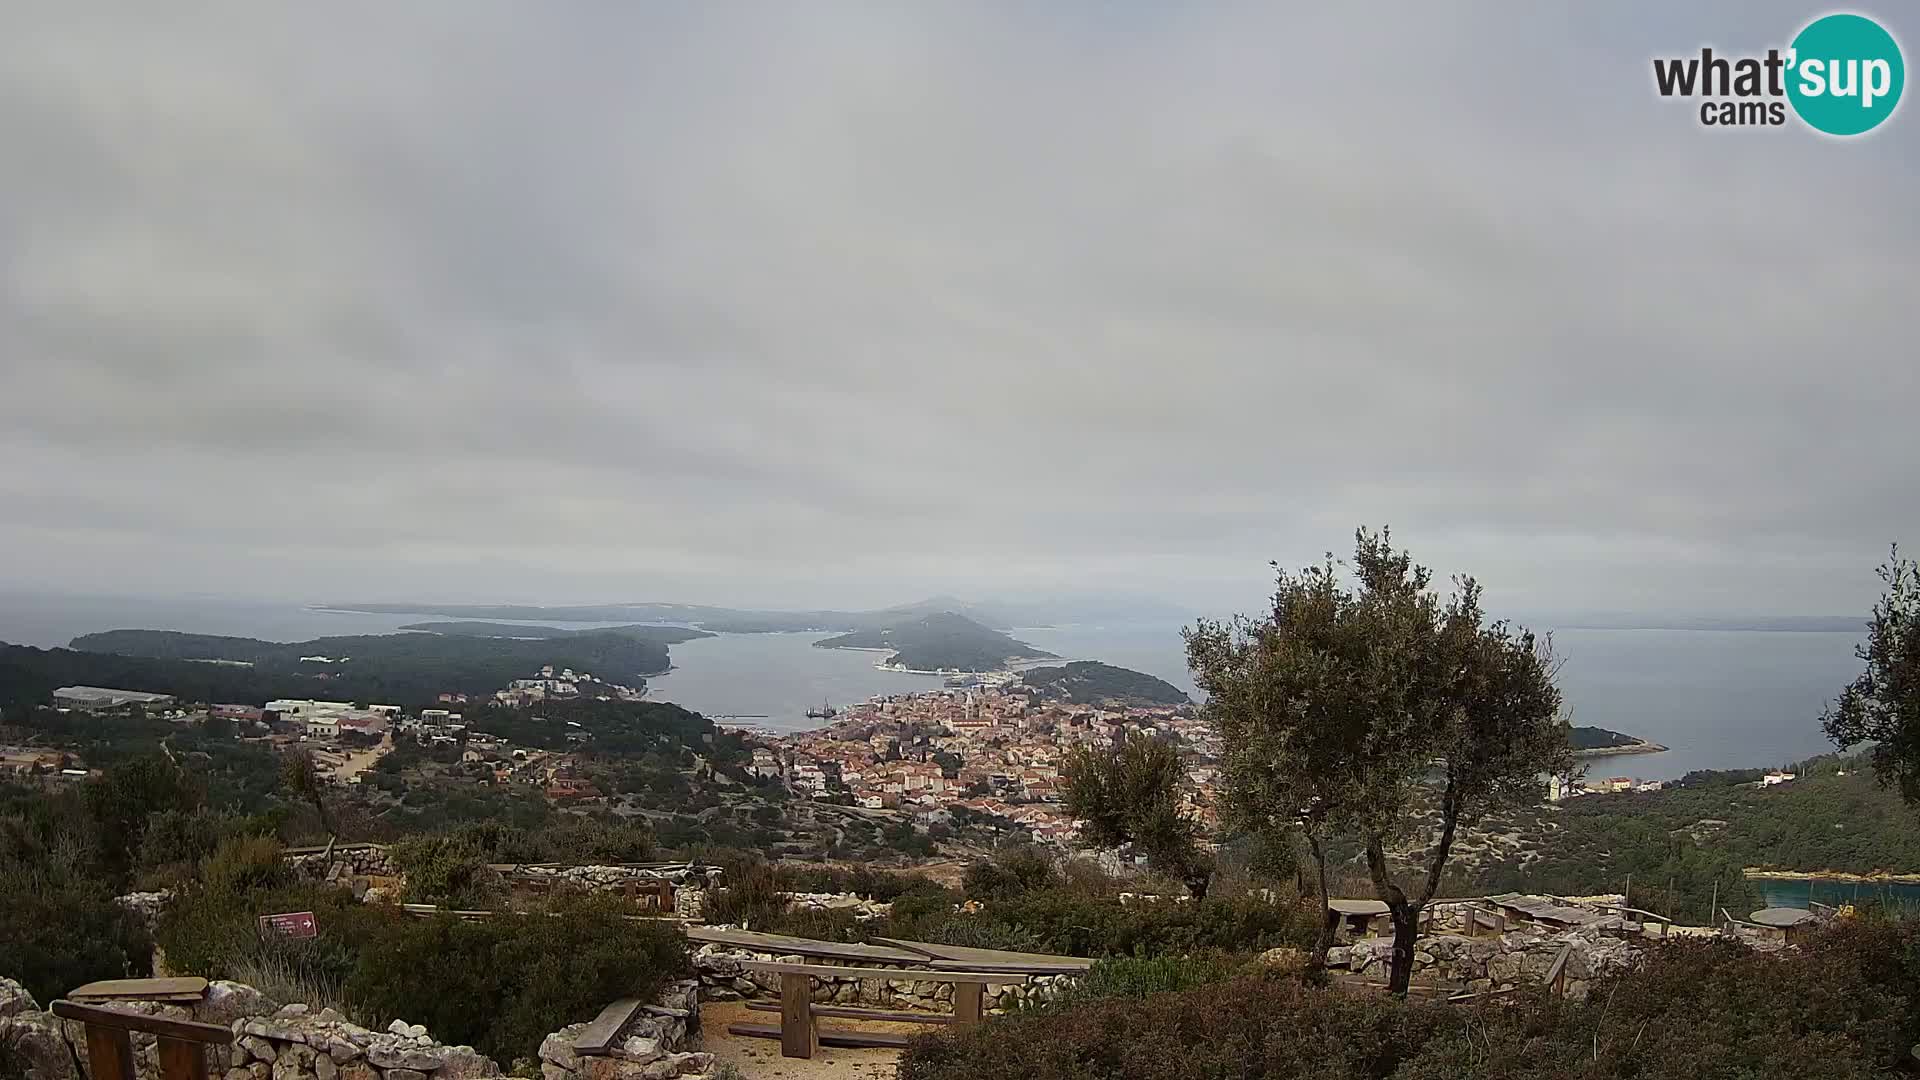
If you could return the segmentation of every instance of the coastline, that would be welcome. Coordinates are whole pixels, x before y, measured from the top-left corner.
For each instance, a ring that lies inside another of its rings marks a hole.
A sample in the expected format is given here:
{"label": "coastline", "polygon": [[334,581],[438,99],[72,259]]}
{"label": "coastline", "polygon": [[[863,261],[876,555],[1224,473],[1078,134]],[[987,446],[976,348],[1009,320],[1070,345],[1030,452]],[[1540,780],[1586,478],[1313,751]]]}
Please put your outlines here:
{"label": "coastline", "polygon": [[1797,871],[1777,870],[1749,867],[1743,869],[1743,878],[1751,880],[1783,880],[1800,881],[1825,880],[1863,883],[1920,884],[1920,873],[1897,873],[1878,871],[1864,874],[1834,871]]}
{"label": "coastline", "polygon": [[1644,740],[1639,740],[1632,744],[1618,746],[1581,749],[1573,751],[1575,757],[1607,757],[1619,755],[1645,754],[1667,752],[1670,747]]}

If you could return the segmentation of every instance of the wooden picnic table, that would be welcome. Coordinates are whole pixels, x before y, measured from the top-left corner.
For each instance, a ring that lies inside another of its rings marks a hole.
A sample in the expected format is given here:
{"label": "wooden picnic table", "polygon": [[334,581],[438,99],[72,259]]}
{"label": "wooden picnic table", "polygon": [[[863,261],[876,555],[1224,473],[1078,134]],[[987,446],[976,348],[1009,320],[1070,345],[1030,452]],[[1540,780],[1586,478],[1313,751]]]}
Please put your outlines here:
{"label": "wooden picnic table", "polygon": [[204,1050],[205,1045],[226,1046],[232,1041],[232,1031],[224,1026],[119,1011],[62,999],[52,1002],[48,1010],[58,1017],[83,1023],[90,1074],[95,1080],[134,1080],[136,1065],[129,1033],[136,1031],[156,1035],[156,1053],[160,1080],[209,1080]]}
{"label": "wooden picnic table", "polygon": [[936,970],[988,970],[1036,975],[1079,974],[1090,969],[1094,961],[1089,958],[957,946],[906,939],[875,937],[875,941],[919,954],[922,961]]}
{"label": "wooden picnic table", "polygon": [[776,934],[701,926],[688,926],[685,933],[691,941],[733,946],[758,952],[873,963],[921,964],[929,960],[926,954],[886,945],[875,945],[823,941]]}
{"label": "wooden picnic table", "polygon": [[[727,1031],[740,1036],[780,1039],[783,1057],[812,1058],[821,1045],[856,1047],[905,1047],[908,1037],[893,1033],[835,1031],[822,1033],[815,1018],[822,1015],[900,1022],[906,1014],[854,1008],[815,1006],[812,1002],[812,979],[868,979],[951,983],[954,987],[954,1014],[945,1021],[961,1028],[982,1023],[985,985],[1026,984],[1031,976],[1017,973],[912,970],[753,961],[742,962],[743,969],[778,974],[781,978],[780,1022],[777,1026],[740,1023],[730,1024]],[[911,1022],[939,1023],[943,1020],[931,1017]]]}

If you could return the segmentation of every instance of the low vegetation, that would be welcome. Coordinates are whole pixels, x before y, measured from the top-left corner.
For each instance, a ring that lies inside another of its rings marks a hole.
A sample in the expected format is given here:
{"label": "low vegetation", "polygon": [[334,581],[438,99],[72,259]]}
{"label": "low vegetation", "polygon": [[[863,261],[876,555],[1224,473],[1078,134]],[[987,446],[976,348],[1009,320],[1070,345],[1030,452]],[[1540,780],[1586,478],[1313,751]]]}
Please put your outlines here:
{"label": "low vegetation", "polygon": [[1415,1003],[1312,987],[1295,977],[1264,972],[1143,997],[1129,994],[992,1020],[980,1029],[923,1039],[908,1051],[899,1067],[900,1080],[1091,1080],[1169,1076],[1227,1076],[1254,1080],[1454,1080],[1465,1077],[1511,1080],[1697,1080],[1702,1077],[1784,1077],[1849,1080],[1881,1076],[1904,1060],[1920,1031],[1920,940],[1912,923],[1841,926],[1799,954],[1769,957],[1728,942],[1668,944],[1637,970],[1597,982],[1584,1003],[1561,1002],[1539,993],[1507,1005],[1472,1007]]}

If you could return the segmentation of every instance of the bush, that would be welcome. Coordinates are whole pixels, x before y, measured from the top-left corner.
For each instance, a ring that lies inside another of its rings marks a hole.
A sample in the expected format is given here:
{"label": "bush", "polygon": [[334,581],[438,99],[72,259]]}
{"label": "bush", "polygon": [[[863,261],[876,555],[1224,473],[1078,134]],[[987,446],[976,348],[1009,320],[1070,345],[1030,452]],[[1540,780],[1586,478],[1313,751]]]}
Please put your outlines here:
{"label": "bush", "polygon": [[13,869],[0,878],[0,974],[19,980],[43,1005],[90,981],[112,978],[143,977],[151,971],[152,941],[138,918],[114,902],[107,889],[79,880],[57,880]]}
{"label": "bush", "polygon": [[213,852],[202,862],[200,880],[207,891],[226,896],[241,896],[252,892],[282,887],[291,881],[293,874],[282,859],[282,846],[272,837],[253,835],[237,835],[219,841]]}
{"label": "bush", "polygon": [[1031,846],[1021,845],[1000,850],[989,860],[974,863],[967,867],[963,881],[964,890],[970,898],[985,900],[1011,899],[1031,892],[1055,887],[1061,883],[1062,877],[1051,857]]}
{"label": "bush", "polygon": [[1092,957],[1186,955],[1200,950],[1257,951],[1283,945],[1310,946],[1315,932],[1315,917],[1298,906],[1272,904],[1253,898],[1211,897],[1200,901],[1121,904],[1115,897],[1096,897],[1059,887],[1025,894],[1011,901],[988,902],[979,913],[925,917],[912,926],[899,919],[889,935],[971,945],[983,938],[1005,943],[991,946]]}
{"label": "bush", "polygon": [[[390,905],[360,903],[345,888],[311,883],[297,883],[245,893],[201,886],[181,894],[160,919],[155,935],[170,970],[180,974],[239,980],[264,991],[314,995],[282,998],[283,1003],[299,1000],[318,1007],[343,1004],[345,984],[366,945],[406,917]],[[313,911],[319,936],[301,942],[261,933],[258,920],[261,915]],[[262,985],[253,979],[263,979],[274,985]]]}
{"label": "bush", "polygon": [[432,904],[458,909],[486,909],[498,905],[504,898],[504,884],[489,867],[487,859],[479,847],[458,836],[430,835],[404,841],[390,848],[390,859],[406,879],[405,894],[409,902]]}
{"label": "bush", "polygon": [[722,887],[709,895],[706,901],[705,916],[709,922],[735,924],[761,929],[776,922],[785,914],[787,903],[781,895],[786,889],[773,867],[763,861],[742,861],[723,866]]}
{"label": "bush", "polygon": [[1207,952],[1190,956],[1118,957],[1100,960],[1063,995],[1047,1002],[1037,1002],[1032,1007],[1050,1011],[1080,1006],[1111,998],[1139,998],[1158,993],[1180,991],[1227,980],[1247,967],[1247,960],[1242,956],[1217,952]]}
{"label": "bush", "polygon": [[533,1056],[545,1035],[569,1023],[589,1020],[608,1003],[625,996],[653,1000],[668,982],[690,974],[684,935],[670,923],[627,918],[628,909],[609,897],[561,896],[543,911],[467,922],[447,916],[395,923],[368,944],[346,988],[348,996],[379,1023],[396,1017],[423,1024],[442,1042],[471,1044],[499,1062]]}
{"label": "bush", "polygon": [[[899,1063],[899,1080],[1088,1080],[1159,1076],[1229,1076],[1258,1080],[1493,1080],[1698,1080],[1709,1077],[1783,1077],[1855,1080],[1881,1075],[1907,1055],[1915,1020],[1913,927],[1839,927],[1796,954],[1762,955],[1730,942],[1675,942],[1659,947],[1639,969],[1597,981],[1585,1003],[1562,1002],[1537,993],[1510,1004],[1465,1008],[1316,989],[1287,976],[1266,972],[1174,992],[1100,999],[992,1020],[982,1028],[918,1040]],[[1125,992],[1164,978],[1185,978],[1178,966],[1116,965],[1108,987]]]}

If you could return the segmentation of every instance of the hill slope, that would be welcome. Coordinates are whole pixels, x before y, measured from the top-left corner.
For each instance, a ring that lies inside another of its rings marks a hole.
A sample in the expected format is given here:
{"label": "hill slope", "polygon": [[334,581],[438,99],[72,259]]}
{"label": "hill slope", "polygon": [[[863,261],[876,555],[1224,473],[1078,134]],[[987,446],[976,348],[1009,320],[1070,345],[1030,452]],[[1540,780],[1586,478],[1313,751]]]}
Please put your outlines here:
{"label": "hill slope", "polygon": [[999,670],[1015,659],[1052,659],[1053,655],[952,612],[941,612],[879,628],[854,632],[814,642],[817,648],[885,649],[893,653],[886,666],[909,670],[971,672]]}
{"label": "hill slope", "polygon": [[1173,685],[1152,675],[1095,661],[1074,661],[1065,665],[1029,669],[1022,674],[1022,681],[1046,698],[1080,704],[1101,704],[1128,707],[1178,706],[1191,703],[1189,696]]}
{"label": "hill slope", "polygon": [[[222,688],[228,700],[256,702],[272,696],[314,696],[413,704],[429,700],[441,692],[488,693],[547,664],[587,672],[606,680],[634,685],[669,666],[667,644],[618,633],[591,632],[544,640],[451,636],[423,633],[330,637],[292,643],[153,630],[118,630],[75,637],[72,650],[23,650],[13,658],[18,665],[65,673],[61,680],[169,692],[199,700]],[[117,672],[139,676],[146,685],[110,681]],[[127,658],[140,658],[148,664],[128,664]]]}

